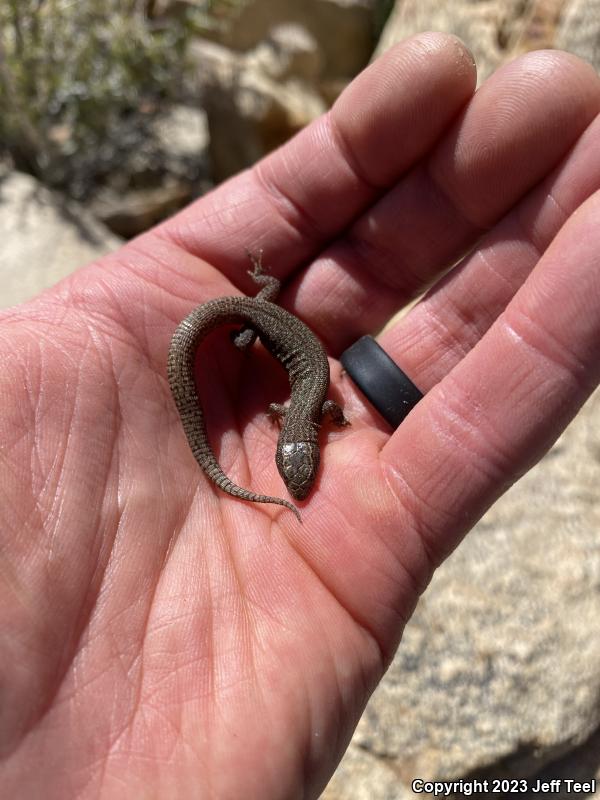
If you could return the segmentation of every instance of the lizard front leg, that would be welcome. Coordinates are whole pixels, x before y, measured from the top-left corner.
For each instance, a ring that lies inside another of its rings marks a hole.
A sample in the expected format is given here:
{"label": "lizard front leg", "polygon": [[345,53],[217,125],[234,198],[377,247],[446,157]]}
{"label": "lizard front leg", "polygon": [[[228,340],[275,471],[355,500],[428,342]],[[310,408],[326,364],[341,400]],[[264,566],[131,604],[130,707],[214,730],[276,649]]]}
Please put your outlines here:
{"label": "lizard front leg", "polygon": [[284,419],[287,412],[287,408],[283,404],[277,403],[271,403],[267,410],[267,414],[271,421],[276,424],[281,428]]}

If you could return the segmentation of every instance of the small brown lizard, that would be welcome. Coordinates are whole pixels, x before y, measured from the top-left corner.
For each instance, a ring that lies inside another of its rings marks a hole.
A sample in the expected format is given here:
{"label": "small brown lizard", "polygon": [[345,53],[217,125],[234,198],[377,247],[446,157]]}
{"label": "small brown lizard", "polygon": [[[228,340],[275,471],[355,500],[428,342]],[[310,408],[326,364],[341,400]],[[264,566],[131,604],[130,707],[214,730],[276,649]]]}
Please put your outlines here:
{"label": "small brown lizard", "polygon": [[194,309],[180,324],[173,335],[168,360],[168,377],[172,393],[192,452],[201,468],[217,486],[234,497],[255,502],[279,504],[292,510],[300,520],[299,510],[291,503],[280,498],[257,494],[236,485],[224,474],[209,444],[203,412],[199,402],[194,377],[195,354],[200,343],[214,328],[222,325],[242,323],[244,327],[233,337],[234,344],[241,349],[249,347],[258,336],[265,347],[287,369],[291,390],[291,399],[288,407],[271,403],[268,414],[282,422],[276,453],[276,464],[288,490],[295,499],[302,500],[307,496],[314,482],[320,459],[318,436],[321,419],[328,414],[334,423],[341,426],[348,424],[341,409],[334,401],[326,400],[329,383],[329,365],[325,351],[313,332],[298,318],[274,303],[280,288],[280,280],[263,272],[260,259],[251,257],[255,269],[249,273],[262,288],[255,297],[224,297],[207,302]]}

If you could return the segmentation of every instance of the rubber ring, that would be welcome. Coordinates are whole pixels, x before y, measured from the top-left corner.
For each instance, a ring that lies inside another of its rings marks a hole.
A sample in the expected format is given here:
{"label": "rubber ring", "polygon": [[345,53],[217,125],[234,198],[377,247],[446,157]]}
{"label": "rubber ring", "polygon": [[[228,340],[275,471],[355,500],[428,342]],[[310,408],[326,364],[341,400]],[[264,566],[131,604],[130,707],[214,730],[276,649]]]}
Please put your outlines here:
{"label": "rubber ring", "polygon": [[344,369],[379,413],[393,428],[397,428],[419,401],[423,398],[423,394],[381,347],[372,336],[365,335],[344,351],[340,359]]}

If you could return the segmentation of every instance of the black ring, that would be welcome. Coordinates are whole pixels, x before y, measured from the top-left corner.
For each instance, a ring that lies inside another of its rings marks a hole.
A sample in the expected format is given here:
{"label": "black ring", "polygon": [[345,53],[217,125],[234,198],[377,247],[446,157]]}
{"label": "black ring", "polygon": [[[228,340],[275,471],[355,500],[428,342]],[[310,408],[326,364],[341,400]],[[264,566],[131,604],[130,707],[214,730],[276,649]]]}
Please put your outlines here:
{"label": "black ring", "polygon": [[422,398],[423,394],[371,336],[365,335],[344,351],[340,360],[345,370],[380,414],[392,427],[397,428],[407,415]]}

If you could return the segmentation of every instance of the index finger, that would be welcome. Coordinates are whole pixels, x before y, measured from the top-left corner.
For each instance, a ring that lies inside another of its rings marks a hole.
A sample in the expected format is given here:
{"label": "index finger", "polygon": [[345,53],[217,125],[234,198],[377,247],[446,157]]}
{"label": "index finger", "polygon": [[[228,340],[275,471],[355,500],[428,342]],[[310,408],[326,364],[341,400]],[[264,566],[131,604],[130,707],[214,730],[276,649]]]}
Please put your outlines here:
{"label": "index finger", "polygon": [[430,32],[413,37],[391,49],[355,79],[329,111],[254,168],[236,176],[162,225],[159,230],[185,250],[215,265],[238,287],[253,291],[246,277],[247,262],[246,249],[264,249],[265,260],[282,279],[288,277],[299,264],[308,261],[399,179],[401,175],[427,152],[470,98],[475,90],[475,66],[471,54],[456,37]]}

